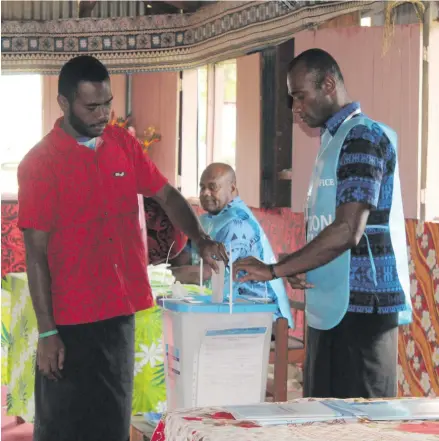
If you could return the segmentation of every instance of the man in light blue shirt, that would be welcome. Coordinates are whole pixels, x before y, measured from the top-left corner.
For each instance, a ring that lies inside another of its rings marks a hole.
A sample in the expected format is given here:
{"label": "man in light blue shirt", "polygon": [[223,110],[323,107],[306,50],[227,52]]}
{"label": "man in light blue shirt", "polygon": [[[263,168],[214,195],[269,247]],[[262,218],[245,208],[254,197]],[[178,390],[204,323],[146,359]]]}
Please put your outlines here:
{"label": "man in light blue shirt", "polygon": [[[239,259],[252,256],[268,264],[276,262],[274,254],[267,238],[261,226],[251,211],[238,195],[235,173],[229,165],[221,163],[213,163],[206,168],[201,177],[200,184],[200,204],[207,213],[200,216],[200,222],[208,234],[215,240],[224,244],[228,253],[231,248],[231,261],[234,262]],[[233,289],[233,297],[242,296],[254,296],[262,298],[267,297],[276,302],[279,308],[278,312],[275,317],[286,317],[291,328],[293,324],[289,303],[284,284],[281,279],[267,282],[251,281],[244,283],[235,283]],[[181,256],[174,261],[179,267],[173,269],[174,276],[182,283],[199,283],[199,259],[197,250],[188,246]],[[226,269],[224,295],[229,297],[229,268]],[[204,279],[209,281],[211,274],[210,268],[206,266],[203,272]]]}

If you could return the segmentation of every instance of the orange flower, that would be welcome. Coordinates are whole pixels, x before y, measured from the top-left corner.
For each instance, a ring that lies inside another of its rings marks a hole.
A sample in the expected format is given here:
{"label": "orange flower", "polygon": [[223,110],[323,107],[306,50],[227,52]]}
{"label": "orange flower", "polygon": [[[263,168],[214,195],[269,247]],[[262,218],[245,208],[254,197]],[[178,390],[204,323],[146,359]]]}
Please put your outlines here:
{"label": "orange flower", "polygon": [[[149,126],[143,133],[143,139],[140,140],[142,144],[142,149],[146,154],[152,145],[160,141],[161,141],[161,134],[157,133],[154,126]],[[116,117],[114,111],[111,112],[110,120],[109,125],[116,125],[122,128],[126,128],[134,136],[136,137],[134,127],[129,126],[129,122],[130,118],[129,117],[125,119],[120,117]]]}
{"label": "orange flower", "polygon": [[126,128],[129,122],[129,118],[115,117],[115,114],[113,110],[111,113],[109,125],[116,125],[122,128]]}

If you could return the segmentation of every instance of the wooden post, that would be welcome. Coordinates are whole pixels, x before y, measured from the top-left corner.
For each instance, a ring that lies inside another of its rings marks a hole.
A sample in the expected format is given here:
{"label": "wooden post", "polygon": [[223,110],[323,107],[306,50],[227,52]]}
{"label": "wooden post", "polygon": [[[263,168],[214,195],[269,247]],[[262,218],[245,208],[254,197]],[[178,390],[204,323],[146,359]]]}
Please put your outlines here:
{"label": "wooden post", "polygon": [[284,318],[278,318],[275,323],[275,351],[274,374],[274,402],[283,402],[287,401],[288,365],[288,321]]}
{"label": "wooden post", "polygon": [[429,62],[430,30],[430,25],[433,19],[432,8],[429,1],[424,2],[425,8],[423,19],[422,36],[422,80],[421,103],[421,177],[421,193],[420,198],[421,202],[420,209],[420,220],[425,222],[426,214],[426,207],[427,171],[428,148],[429,134]]}
{"label": "wooden post", "polygon": [[261,53],[261,159],[261,176],[260,199],[261,206],[265,208],[280,207],[291,207],[291,180],[285,179],[285,173],[279,176],[279,172],[292,167],[292,117],[291,104],[288,99],[287,80],[288,66],[294,55],[294,40],[290,40],[277,46],[264,49]]}
{"label": "wooden post", "polygon": [[126,94],[125,99],[126,97],[125,112],[125,116],[127,117],[131,115],[132,111],[132,74],[127,72],[126,77]]}

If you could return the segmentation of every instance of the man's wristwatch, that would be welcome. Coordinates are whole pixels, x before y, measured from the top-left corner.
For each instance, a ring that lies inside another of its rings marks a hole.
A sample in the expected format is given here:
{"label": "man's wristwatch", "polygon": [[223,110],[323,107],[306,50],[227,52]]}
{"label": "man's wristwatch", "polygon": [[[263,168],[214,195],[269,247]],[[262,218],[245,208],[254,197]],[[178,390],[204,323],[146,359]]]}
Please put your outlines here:
{"label": "man's wristwatch", "polygon": [[268,267],[270,271],[272,276],[272,280],[277,279],[278,279],[278,277],[275,272],[274,264],[270,264]]}

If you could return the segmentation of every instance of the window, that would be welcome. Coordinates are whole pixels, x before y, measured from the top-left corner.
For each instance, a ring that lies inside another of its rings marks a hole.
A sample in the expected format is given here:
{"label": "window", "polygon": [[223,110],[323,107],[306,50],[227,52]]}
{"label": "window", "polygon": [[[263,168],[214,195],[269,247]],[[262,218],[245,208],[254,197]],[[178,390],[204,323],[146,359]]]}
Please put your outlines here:
{"label": "window", "polygon": [[208,164],[214,162],[224,162],[235,168],[236,144],[236,100],[237,66],[236,60],[230,60],[225,62],[202,67],[197,70],[197,178],[197,188],[202,173]]}
{"label": "window", "polygon": [[198,80],[197,97],[197,188],[203,171],[207,165],[207,120],[208,98],[208,68],[206,66],[198,69],[198,75],[197,82]]}
{"label": "window", "polygon": [[180,180],[182,193],[189,198],[198,197],[201,174],[211,162],[224,162],[235,168],[236,157],[237,89],[237,63],[235,59],[212,65],[208,65],[192,70],[183,71],[182,88],[183,101],[182,112],[182,134],[181,173]]}
{"label": "window", "polygon": [[235,168],[236,134],[236,78],[237,74],[236,65],[236,59],[215,65],[215,110],[214,135],[213,158],[215,162],[224,162]]}
{"label": "window", "polygon": [[1,147],[1,194],[16,194],[18,190],[17,179],[17,168],[20,161],[31,148],[42,139],[43,127],[42,77],[38,75],[1,75],[0,80],[2,103],[0,114],[3,128]]}

